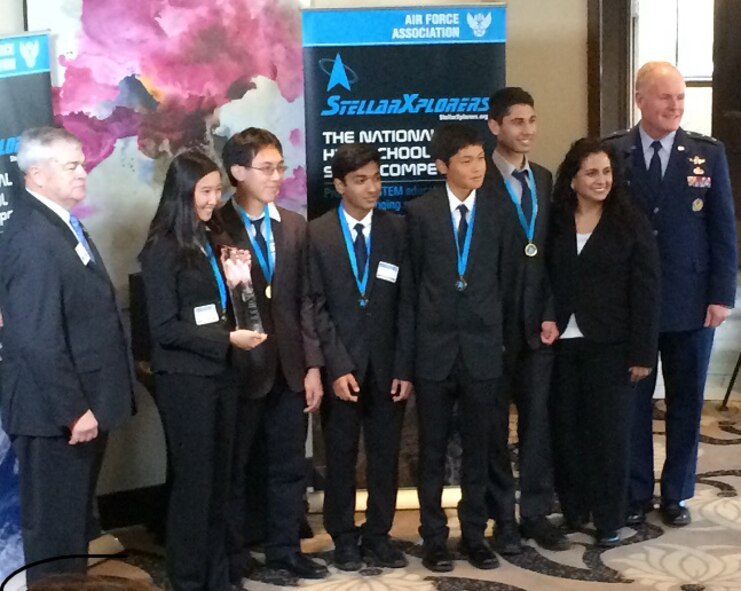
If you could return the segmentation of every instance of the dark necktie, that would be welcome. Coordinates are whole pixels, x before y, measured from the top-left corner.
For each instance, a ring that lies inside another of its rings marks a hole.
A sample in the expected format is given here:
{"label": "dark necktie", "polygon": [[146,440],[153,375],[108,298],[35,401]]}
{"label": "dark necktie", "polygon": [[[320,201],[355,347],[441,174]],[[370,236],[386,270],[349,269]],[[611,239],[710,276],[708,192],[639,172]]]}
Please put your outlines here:
{"label": "dark necktie", "polygon": [[78,241],[85,249],[93,262],[95,262],[95,257],[86,236],[80,221],[75,215],[70,214],[70,223],[77,237]]}
{"label": "dark necktie", "polygon": [[361,280],[363,276],[367,258],[367,250],[365,237],[363,232],[364,226],[362,223],[357,223],[354,228],[356,232],[356,237],[354,243],[354,248],[358,273]]}
{"label": "dark necktie", "polygon": [[465,240],[468,228],[468,224],[467,217],[468,209],[463,203],[457,208],[460,213],[460,220],[459,222],[457,236],[459,248],[460,253],[462,254],[464,249]]}
{"label": "dark necktie", "polygon": [[526,170],[514,170],[512,174],[520,183],[522,187],[521,197],[520,201],[522,210],[526,220],[529,224],[532,214],[532,198],[530,188],[528,182],[528,175]]}
{"label": "dark necktie", "polygon": [[269,264],[269,254],[267,244],[262,232],[261,227],[264,217],[259,218],[251,221],[255,230],[256,241],[259,247],[266,259],[266,264],[270,265]]}
{"label": "dark necktie", "polygon": [[662,180],[661,160],[660,159],[659,152],[662,148],[661,141],[656,140],[651,143],[651,147],[653,148],[654,152],[652,156],[648,170],[649,184],[652,193],[652,197],[656,197],[660,189]]}

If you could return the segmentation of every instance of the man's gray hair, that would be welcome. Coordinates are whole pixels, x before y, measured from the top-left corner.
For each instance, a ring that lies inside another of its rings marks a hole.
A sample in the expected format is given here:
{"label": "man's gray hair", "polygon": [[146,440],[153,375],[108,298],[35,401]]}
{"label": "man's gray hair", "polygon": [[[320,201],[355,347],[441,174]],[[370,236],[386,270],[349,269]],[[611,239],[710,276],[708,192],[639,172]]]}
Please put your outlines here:
{"label": "man's gray hair", "polygon": [[26,173],[31,166],[50,160],[54,157],[54,144],[59,143],[70,143],[79,146],[81,143],[79,138],[62,128],[48,127],[39,127],[25,130],[21,135],[20,140],[20,146],[17,155],[17,163],[21,171]]}

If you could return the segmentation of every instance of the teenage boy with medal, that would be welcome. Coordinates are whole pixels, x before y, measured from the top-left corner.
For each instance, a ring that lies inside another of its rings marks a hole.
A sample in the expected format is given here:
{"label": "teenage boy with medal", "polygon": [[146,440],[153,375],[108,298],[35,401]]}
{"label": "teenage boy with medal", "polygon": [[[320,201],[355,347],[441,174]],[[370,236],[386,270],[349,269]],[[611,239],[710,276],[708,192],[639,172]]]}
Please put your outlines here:
{"label": "teenage boy with medal", "polygon": [[[490,498],[490,516],[495,519],[494,546],[502,554],[516,554],[522,551],[521,536],[534,539],[540,546],[552,550],[566,550],[569,544],[563,533],[546,519],[554,498],[548,412],[549,383],[553,362],[552,344],[558,336],[544,255],[552,188],[552,175],[548,170],[528,160],[536,132],[537,124],[532,95],[518,87],[506,87],[495,92],[490,98],[489,129],[496,138],[496,147],[488,164],[486,185],[503,208],[513,241],[508,250],[515,280],[505,295],[504,334],[506,347],[503,385],[506,396],[517,405],[520,479],[520,528],[515,521],[515,489],[510,467],[498,462],[497,449],[493,448],[490,470],[492,483],[511,482],[511,487],[492,487]],[[496,488],[507,493],[503,498],[496,498]]]}
{"label": "teenage boy with medal", "polygon": [[[316,309],[317,327],[325,360],[327,390],[331,390],[322,404],[322,425],[325,439],[327,470],[324,503],[324,523],[335,544],[334,563],[340,570],[358,570],[364,561],[369,565],[398,568],[408,564],[404,554],[388,540],[396,503],[399,444],[405,403],[412,391],[414,316],[412,308],[413,286],[405,244],[406,232],[404,220],[401,216],[375,208],[381,191],[380,156],[377,148],[368,144],[346,144],[338,149],[332,162],[333,184],[342,199],[338,207],[309,223],[309,254],[312,295]],[[354,521],[357,455],[361,425],[363,430],[367,463],[368,502],[365,523],[357,528]]]}
{"label": "teenage boy with medal", "polygon": [[[232,469],[232,490],[229,511],[231,518],[228,548],[233,582],[238,583],[251,562],[245,540],[255,537],[247,531],[246,515],[256,510],[246,506],[246,472],[248,463],[267,474],[267,507],[260,508],[266,515],[265,563],[269,568],[284,569],[299,577],[316,579],[328,575],[327,568],[301,553],[299,531],[304,512],[306,414],[318,409],[323,393],[319,369],[323,362],[315,329],[306,273],[306,222],[300,215],[275,205],[286,170],[280,140],[267,129],[248,128],[229,139],[223,150],[223,163],[236,193],[215,215],[212,230],[223,238],[226,244],[248,250],[252,257],[252,281],[261,320],[269,337],[261,346],[237,356],[235,363],[240,370],[242,388]],[[266,455],[256,458],[254,443],[257,433],[263,433]]]}
{"label": "teenage boy with medal", "polygon": [[[499,563],[484,539],[488,515],[486,503],[489,440],[498,447],[500,461],[508,466],[506,432],[507,401],[499,392],[498,384],[502,366],[502,332],[501,287],[507,281],[502,264],[504,244],[508,244],[501,227],[502,209],[492,197],[481,189],[486,169],[483,142],[474,129],[460,122],[441,125],[433,134],[431,150],[438,169],[446,178],[446,183],[407,204],[407,221],[410,239],[409,248],[416,286],[415,302],[416,330],[415,380],[419,429],[419,492],[424,565],[430,570],[442,572],[453,570],[453,562],[447,547],[448,529],[446,515],[441,506],[448,436],[457,403],[462,447],[462,500],[458,508],[462,534],[460,549],[474,567],[485,569],[495,568]],[[492,430],[493,426],[506,429],[503,434]]]}

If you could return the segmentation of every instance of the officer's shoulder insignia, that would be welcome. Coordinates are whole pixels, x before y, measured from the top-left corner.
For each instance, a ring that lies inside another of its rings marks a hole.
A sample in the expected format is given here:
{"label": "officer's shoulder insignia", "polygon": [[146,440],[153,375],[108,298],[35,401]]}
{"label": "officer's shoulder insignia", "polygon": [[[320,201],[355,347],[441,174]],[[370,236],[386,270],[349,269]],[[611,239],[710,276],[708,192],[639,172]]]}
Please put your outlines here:
{"label": "officer's shoulder insignia", "polygon": [[691,131],[687,131],[687,136],[692,139],[697,141],[701,141],[713,144],[713,145],[718,144],[718,140],[716,138],[709,136],[696,132]]}
{"label": "officer's shoulder insignia", "polygon": [[628,129],[620,130],[614,132],[602,138],[603,140],[607,140],[616,139],[624,136],[628,134],[631,130],[629,127]]}

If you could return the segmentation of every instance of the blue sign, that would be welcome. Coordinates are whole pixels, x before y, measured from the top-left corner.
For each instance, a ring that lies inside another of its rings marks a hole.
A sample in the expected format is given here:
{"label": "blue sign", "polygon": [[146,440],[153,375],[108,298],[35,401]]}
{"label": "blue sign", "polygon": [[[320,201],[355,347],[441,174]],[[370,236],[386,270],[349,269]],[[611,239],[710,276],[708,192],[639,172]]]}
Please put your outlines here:
{"label": "blue sign", "polygon": [[445,6],[425,8],[406,7],[401,9],[357,9],[335,10],[311,10],[303,12],[303,47],[346,46],[412,45],[456,44],[467,43],[503,43],[505,39],[505,6],[472,5],[467,7],[449,7]]}
{"label": "blue sign", "polygon": [[423,194],[442,180],[428,151],[433,130],[444,122],[461,121],[475,127],[483,138],[488,137],[487,125],[490,94],[505,84],[505,10],[504,6],[481,5],[461,7],[327,10],[307,10],[303,12],[303,23],[308,213],[312,218],[336,206],[338,198],[331,179],[330,160],[342,143],[363,142],[375,144],[383,157],[380,169],[383,182],[378,208],[401,211],[405,201]]}
{"label": "blue sign", "polygon": [[11,77],[50,72],[49,38],[47,34],[34,34],[0,39],[0,78]]}

